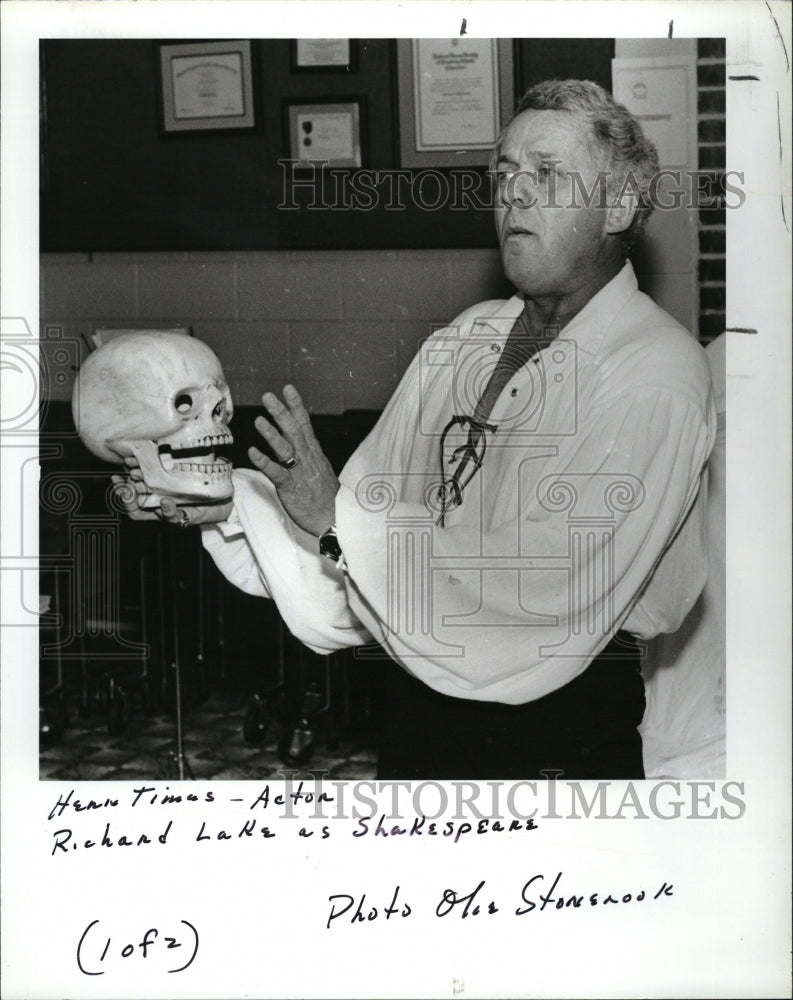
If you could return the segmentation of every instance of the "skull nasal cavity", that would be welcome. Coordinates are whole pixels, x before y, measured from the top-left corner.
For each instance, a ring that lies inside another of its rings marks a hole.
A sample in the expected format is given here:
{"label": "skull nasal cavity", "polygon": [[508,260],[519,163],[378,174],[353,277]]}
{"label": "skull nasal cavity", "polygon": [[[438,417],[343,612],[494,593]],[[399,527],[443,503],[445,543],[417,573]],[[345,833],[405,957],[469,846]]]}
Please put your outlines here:
{"label": "skull nasal cavity", "polygon": [[182,393],[175,398],[174,405],[178,412],[184,414],[188,412],[192,408],[193,402],[192,397],[186,393]]}
{"label": "skull nasal cavity", "polygon": [[221,420],[225,418],[225,400],[220,400],[213,409],[212,413],[214,420]]}

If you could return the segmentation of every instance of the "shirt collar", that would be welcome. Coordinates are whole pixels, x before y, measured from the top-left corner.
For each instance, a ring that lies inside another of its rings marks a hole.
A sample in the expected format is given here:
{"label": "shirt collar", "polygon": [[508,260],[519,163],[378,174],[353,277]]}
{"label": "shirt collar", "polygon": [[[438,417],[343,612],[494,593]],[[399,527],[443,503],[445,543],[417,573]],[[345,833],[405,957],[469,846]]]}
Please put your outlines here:
{"label": "shirt collar", "polygon": [[[618,274],[599,290],[560,332],[560,339],[575,340],[579,349],[592,355],[597,354],[605,332],[617,315],[638,290],[638,283],[631,263],[628,259]],[[490,327],[502,340],[507,338],[515,320],[523,310],[524,300],[522,295],[516,295],[506,301],[489,317],[480,317],[474,321],[474,327],[481,326]]]}

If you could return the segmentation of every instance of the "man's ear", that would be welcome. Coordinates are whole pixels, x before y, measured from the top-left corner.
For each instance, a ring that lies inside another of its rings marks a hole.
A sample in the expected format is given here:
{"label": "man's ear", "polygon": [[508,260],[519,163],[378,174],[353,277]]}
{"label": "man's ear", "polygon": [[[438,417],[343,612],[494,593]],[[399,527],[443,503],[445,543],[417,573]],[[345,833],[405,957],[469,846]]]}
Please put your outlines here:
{"label": "man's ear", "polygon": [[638,208],[639,200],[637,194],[626,185],[620,192],[615,200],[608,208],[606,224],[606,231],[610,234],[616,234],[626,231],[634,220]]}

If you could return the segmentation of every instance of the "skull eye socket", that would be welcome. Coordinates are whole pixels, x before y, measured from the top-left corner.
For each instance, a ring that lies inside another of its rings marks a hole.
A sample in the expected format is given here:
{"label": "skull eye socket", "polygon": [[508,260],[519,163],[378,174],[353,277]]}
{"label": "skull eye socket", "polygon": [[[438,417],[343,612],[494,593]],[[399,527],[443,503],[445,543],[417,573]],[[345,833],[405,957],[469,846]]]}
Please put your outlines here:
{"label": "skull eye socket", "polygon": [[190,412],[193,404],[193,398],[187,393],[182,393],[177,395],[174,401],[175,410],[181,414],[186,414]]}

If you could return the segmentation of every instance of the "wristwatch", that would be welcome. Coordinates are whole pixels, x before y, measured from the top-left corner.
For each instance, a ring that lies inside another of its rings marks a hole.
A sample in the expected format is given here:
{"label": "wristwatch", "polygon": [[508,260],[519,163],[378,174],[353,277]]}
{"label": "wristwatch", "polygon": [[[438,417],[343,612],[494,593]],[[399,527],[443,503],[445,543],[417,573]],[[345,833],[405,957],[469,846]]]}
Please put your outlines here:
{"label": "wristwatch", "polygon": [[329,527],[324,533],[319,536],[319,553],[337,563],[342,557],[342,551],[337,537],[335,524]]}

